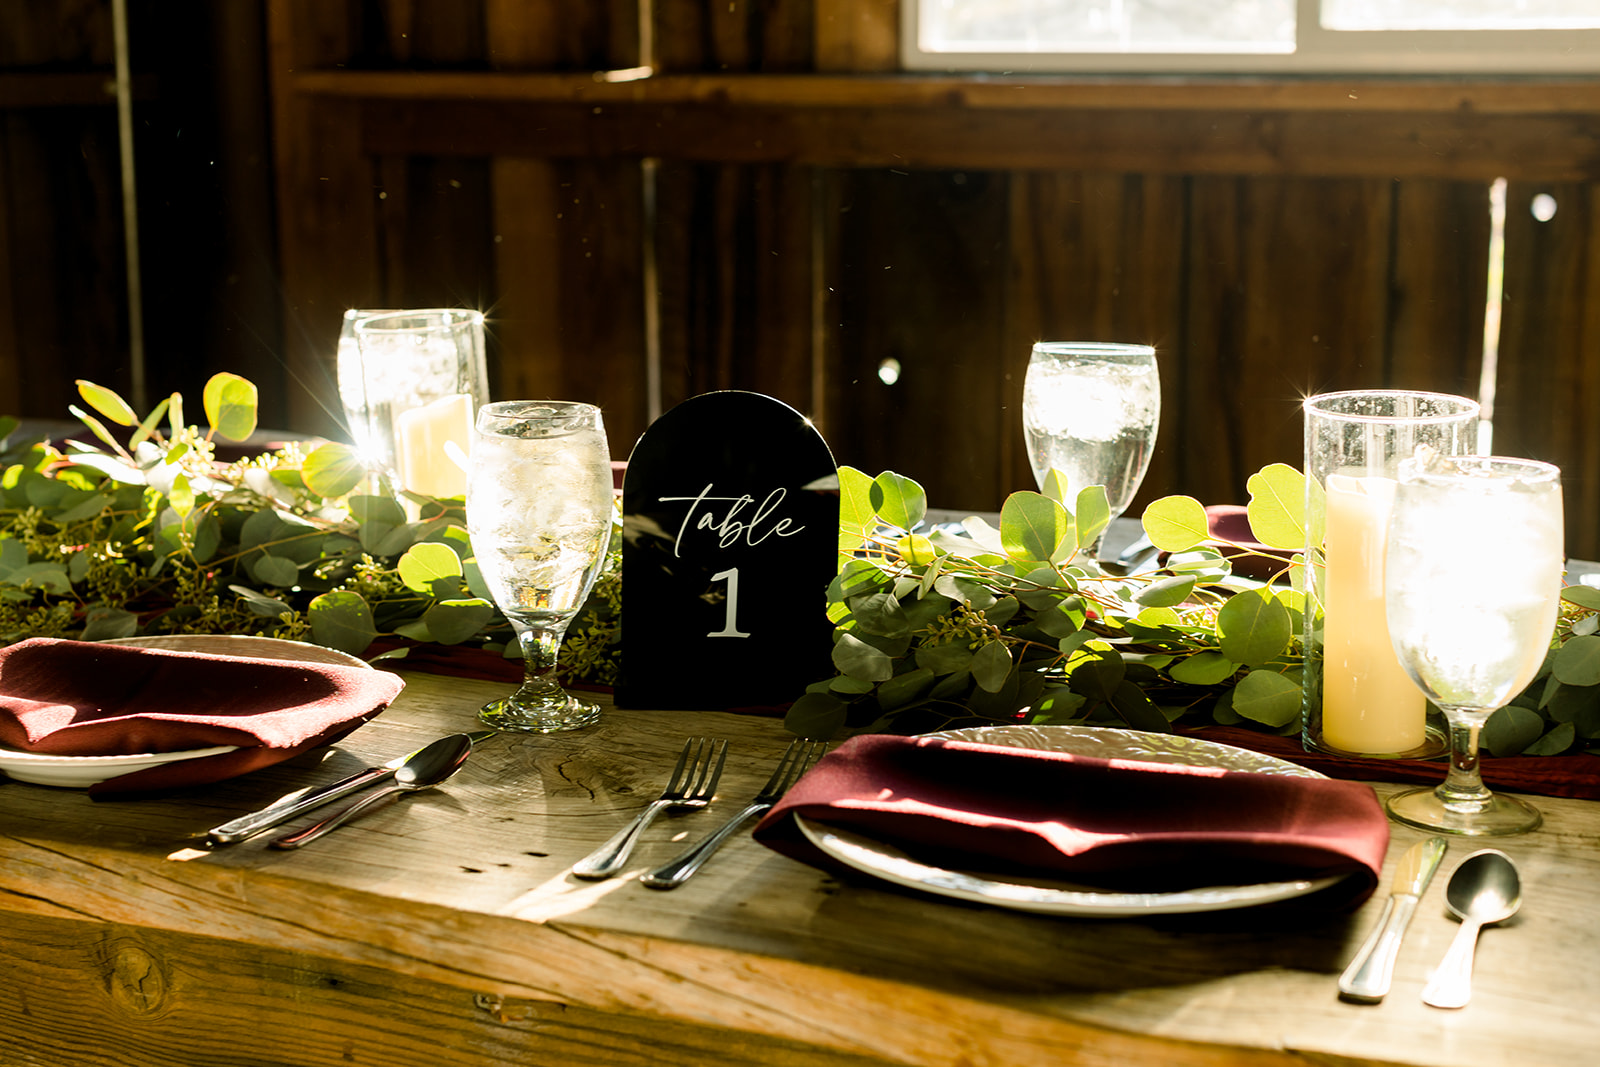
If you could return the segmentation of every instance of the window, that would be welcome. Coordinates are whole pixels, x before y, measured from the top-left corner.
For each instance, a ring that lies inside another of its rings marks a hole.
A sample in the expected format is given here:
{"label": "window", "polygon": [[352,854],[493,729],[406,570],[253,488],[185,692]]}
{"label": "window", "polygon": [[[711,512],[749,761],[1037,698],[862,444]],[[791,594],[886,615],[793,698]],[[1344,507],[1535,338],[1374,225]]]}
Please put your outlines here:
{"label": "window", "polygon": [[907,69],[1010,72],[1285,73],[1473,73],[1600,74],[1600,0],[903,0],[903,59]]}

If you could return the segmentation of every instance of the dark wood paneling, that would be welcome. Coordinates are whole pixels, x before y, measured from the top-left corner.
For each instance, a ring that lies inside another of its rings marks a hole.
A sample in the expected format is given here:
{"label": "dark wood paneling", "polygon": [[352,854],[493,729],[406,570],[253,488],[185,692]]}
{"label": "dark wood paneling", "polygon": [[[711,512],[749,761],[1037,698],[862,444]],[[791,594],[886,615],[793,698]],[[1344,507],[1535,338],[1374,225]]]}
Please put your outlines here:
{"label": "dark wood paneling", "polygon": [[[1590,559],[1600,557],[1600,435],[1595,414],[1600,411],[1600,217],[1600,195],[1592,184],[1512,184],[1508,186],[1503,310],[1498,398],[1495,410],[1495,453],[1547,460],[1562,467],[1569,555]],[[1557,213],[1545,223],[1533,218],[1529,207],[1534,196],[1542,193],[1554,197]]]}
{"label": "dark wood paneling", "polygon": [[1415,179],[1393,185],[1395,211],[1386,384],[1394,388],[1420,389],[1476,397],[1479,392],[1491,229],[1487,182],[1450,182]]}

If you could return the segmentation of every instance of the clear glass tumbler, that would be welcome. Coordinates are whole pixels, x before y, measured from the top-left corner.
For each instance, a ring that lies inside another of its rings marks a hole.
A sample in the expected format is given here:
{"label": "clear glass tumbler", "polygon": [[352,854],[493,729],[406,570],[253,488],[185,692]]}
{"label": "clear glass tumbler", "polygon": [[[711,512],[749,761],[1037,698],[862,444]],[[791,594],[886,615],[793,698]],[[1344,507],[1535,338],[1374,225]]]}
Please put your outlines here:
{"label": "clear glass tumbler", "polygon": [[1431,711],[1393,653],[1385,617],[1384,583],[1386,535],[1399,464],[1423,445],[1444,456],[1466,455],[1475,449],[1480,405],[1468,398],[1436,393],[1388,390],[1342,392],[1313,396],[1304,402],[1308,516],[1325,516],[1325,523],[1308,522],[1303,688],[1303,742],[1308,749],[1346,756],[1425,758],[1445,751],[1445,732],[1439,714]]}
{"label": "clear glass tumbler", "polygon": [[470,538],[478,566],[496,602],[514,627],[524,655],[524,683],[516,693],[485,705],[479,717],[496,728],[544,733],[573,729],[594,723],[600,710],[564,692],[554,675],[564,633],[588,596],[609,547],[615,511],[609,452],[600,410],[589,404],[560,401],[514,401],[487,404],[479,411],[466,506]]}

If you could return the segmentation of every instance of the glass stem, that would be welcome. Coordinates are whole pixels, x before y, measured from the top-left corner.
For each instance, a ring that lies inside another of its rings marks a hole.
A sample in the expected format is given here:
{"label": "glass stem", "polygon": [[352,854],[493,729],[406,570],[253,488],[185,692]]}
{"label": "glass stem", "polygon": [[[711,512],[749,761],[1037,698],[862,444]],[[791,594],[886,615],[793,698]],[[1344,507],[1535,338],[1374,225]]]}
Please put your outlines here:
{"label": "glass stem", "polygon": [[563,628],[517,627],[518,639],[523,654],[524,676],[522,692],[559,690],[555,676],[559,651],[563,634]]}
{"label": "glass stem", "polygon": [[1480,774],[1479,737],[1481,729],[1487,718],[1487,713],[1473,713],[1468,715],[1448,714],[1450,730],[1450,767],[1446,779],[1436,790],[1436,794],[1447,806],[1480,809],[1489,803],[1492,794],[1482,783]]}

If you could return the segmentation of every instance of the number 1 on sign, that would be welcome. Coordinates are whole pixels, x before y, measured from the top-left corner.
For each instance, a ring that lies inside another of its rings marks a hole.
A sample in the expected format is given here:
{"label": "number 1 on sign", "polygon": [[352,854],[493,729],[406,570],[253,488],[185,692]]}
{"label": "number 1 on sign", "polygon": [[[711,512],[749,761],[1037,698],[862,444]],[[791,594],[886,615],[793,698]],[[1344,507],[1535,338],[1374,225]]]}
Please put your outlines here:
{"label": "number 1 on sign", "polygon": [[741,638],[750,637],[749,633],[739,630],[737,626],[738,587],[739,576],[737,568],[730,568],[713,575],[711,581],[714,582],[726,579],[728,584],[726,603],[725,625],[722,630],[708,633],[707,637],[736,637]]}

